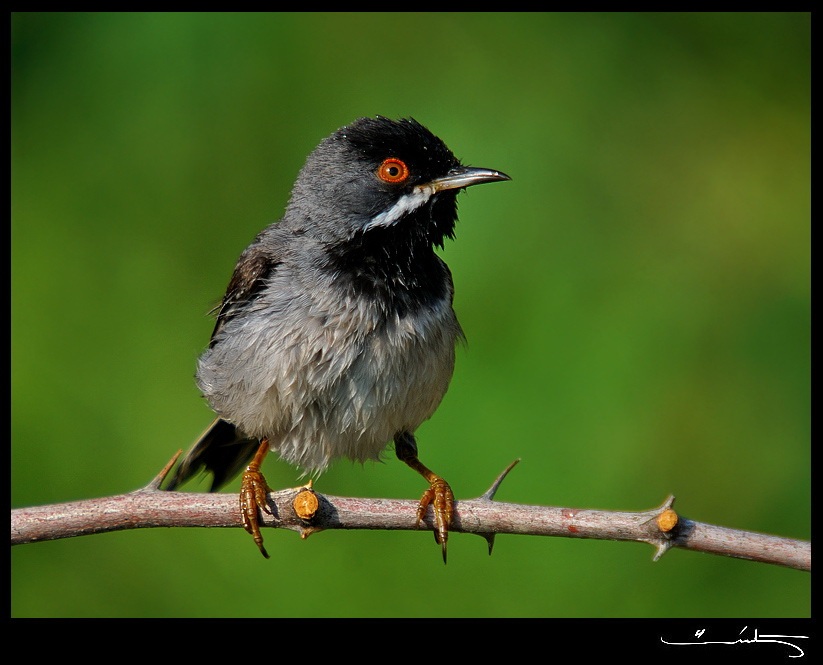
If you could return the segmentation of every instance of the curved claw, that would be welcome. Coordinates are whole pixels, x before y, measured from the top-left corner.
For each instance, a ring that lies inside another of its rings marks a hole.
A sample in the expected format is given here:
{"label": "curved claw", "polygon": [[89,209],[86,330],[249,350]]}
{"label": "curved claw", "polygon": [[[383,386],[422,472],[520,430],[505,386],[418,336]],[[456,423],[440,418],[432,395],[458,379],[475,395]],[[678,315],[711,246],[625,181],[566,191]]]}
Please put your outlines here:
{"label": "curved claw", "polygon": [[430,480],[430,488],[424,492],[417,510],[417,519],[416,526],[418,527],[425,515],[428,506],[432,505],[435,526],[434,533],[435,541],[441,545],[444,563],[447,563],[447,549],[448,533],[453,513],[454,495],[452,490],[448,483],[442,478],[436,476]]}
{"label": "curved claw", "polygon": [[267,494],[270,489],[262,473],[250,468],[245,471],[241,479],[240,502],[240,510],[244,529],[253,536],[255,542],[265,558],[270,558],[263,544],[263,539],[260,527],[260,510],[272,515],[271,509],[267,503]]}

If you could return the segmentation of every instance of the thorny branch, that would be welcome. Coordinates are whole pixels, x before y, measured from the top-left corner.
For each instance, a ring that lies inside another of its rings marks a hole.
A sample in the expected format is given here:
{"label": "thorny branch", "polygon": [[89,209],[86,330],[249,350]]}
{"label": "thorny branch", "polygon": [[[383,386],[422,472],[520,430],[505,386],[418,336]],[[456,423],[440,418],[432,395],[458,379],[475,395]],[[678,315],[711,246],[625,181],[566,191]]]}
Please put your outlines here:
{"label": "thorny branch", "polygon": [[[672,507],[675,498],[671,495],[660,507],[644,512],[621,512],[516,504],[493,501],[493,497],[504,478],[518,461],[514,461],[497,479],[485,494],[475,499],[455,501],[451,532],[473,533],[486,538],[491,552],[496,534],[535,535],[645,542],[655,547],[654,561],[674,547],[769,563],[806,571],[811,571],[811,546],[809,542],[726,528],[693,521],[677,514]],[[159,527],[242,527],[237,495],[171,492],[160,489],[161,483],[176,460],[176,455],[147,487],[129,493],[110,497],[66,503],[15,509],[11,511],[11,544],[16,545],[128,529]],[[262,525],[295,530],[304,538],[313,533],[329,529],[414,530],[418,501],[338,497],[320,494],[308,486],[272,492],[268,496],[273,515],[261,514]],[[432,528],[431,515],[427,516],[420,528]]]}

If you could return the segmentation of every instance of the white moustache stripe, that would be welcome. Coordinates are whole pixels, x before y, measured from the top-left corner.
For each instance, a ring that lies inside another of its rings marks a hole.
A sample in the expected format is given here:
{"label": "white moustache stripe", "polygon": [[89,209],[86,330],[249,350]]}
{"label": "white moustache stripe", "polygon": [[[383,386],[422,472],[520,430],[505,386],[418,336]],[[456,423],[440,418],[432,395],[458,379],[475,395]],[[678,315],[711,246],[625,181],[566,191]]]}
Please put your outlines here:
{"label": "white moustache stripe", "polygon": [[410,193],[404,195],[390,208],[377,216],[364,226],[364,230],[367,231],[375,227],[388,227],[394,224],[405,215],[419,208],[429,201],[435,190],[429,185],[423,185],[414,188]]}

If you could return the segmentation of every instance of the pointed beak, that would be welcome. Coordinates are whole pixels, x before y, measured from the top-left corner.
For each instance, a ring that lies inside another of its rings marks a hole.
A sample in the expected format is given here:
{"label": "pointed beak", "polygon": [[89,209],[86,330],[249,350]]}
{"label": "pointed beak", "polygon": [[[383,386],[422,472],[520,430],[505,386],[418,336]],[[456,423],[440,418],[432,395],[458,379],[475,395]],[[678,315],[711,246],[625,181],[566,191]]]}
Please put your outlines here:
{"label": "pointed beak", "polygon": [[499,171],[484,168],[466,167],[461,166],[452,169],[444,176],[431,181],[427,184],[436,192],[444,190],[464,188],[468,186],[490,182],[511,180],[509,176]]}

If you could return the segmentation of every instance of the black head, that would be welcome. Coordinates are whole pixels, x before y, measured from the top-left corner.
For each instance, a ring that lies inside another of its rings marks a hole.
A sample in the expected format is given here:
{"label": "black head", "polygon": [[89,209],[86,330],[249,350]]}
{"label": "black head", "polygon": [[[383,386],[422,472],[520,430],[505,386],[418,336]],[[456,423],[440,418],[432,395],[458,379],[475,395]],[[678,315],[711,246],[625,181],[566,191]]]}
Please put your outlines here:
{"label": "black head", "polygon": [[452,282],[448,269],[434,252],[434,246],[441,246],[445,237],[452,237],[457,216],[456,195],[461,188],[475,184],[510,179],[500,172],[463,166],[441,140],[413,119],[395,121],[379,117],[359,119],[326,138],[309,156],[297,179],[284,217],[278,226],[318,242],[300,246],[322,249],[311,264],[333,278],[336,288],[387,313],[401,316],[449,297]]}
{"label": "black head", "polygon": [[506,175],[496,171],[464,167],[440,138],[413,119],[392,120],[379,116],[359,119],[328,137],[310,154],[295,184],[283,224],[329,243],[356,241],[365,234],[383,235],[387,232],[404,240],[429,246],[442,245],[444,237],[452,237],[457,214],[456,195],[460,189],[474,184],[509,179]]}

